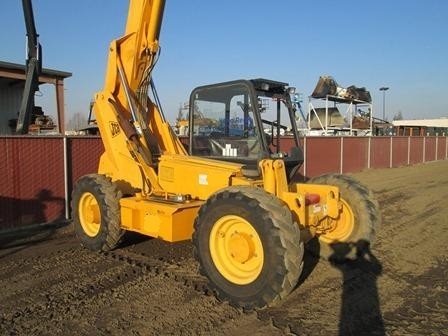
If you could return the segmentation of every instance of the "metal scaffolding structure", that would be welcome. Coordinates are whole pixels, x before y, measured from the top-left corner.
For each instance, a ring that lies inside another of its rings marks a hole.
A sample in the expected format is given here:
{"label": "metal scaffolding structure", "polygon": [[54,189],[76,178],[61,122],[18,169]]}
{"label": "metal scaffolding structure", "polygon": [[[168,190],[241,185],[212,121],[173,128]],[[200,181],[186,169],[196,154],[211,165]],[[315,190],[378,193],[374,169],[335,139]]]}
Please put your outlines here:
{"label": "metal scaffolding structure", "polygon": [[[368,136],[372,135],[373,123],[372,113],[373,109],[373,103],[357,99],[343,98],[327,94],[325,98],[317,98],[309,97],[307,125],[310,135],[345,135],[354,136],[359,135]],[[343,107],[342,114],[340,108]]]}
{"label": "metal scaffolding structure", "polygon": [[[372,101],[369,91],[364,88],[360,88],[352,85],[346,88],[339,86],[337,82],[330,76],[320,76],[319,80],[313,92],[309,98],[307,124],[307,131],[308,135],[324,135],[355,136],[357,135],[368,136],[372,135],[373,125],[373,119],[372,114],[373,110]],[[341,114],[339,107],[344,107],[344,113]]]}

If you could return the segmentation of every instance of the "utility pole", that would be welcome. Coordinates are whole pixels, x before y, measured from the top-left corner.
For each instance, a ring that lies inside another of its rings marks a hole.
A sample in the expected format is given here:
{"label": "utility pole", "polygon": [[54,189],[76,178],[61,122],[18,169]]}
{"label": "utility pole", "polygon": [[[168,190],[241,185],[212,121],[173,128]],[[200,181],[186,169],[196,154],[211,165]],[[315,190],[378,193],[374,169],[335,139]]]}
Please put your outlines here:
{"label": "utility pole", "polygon": [[378,89],[383,92],[383,118],[382,116],[383,121],[386,121],[385,100],[385,94],[388,89],[389,91],[389,87],[384,87],[384,86]]}

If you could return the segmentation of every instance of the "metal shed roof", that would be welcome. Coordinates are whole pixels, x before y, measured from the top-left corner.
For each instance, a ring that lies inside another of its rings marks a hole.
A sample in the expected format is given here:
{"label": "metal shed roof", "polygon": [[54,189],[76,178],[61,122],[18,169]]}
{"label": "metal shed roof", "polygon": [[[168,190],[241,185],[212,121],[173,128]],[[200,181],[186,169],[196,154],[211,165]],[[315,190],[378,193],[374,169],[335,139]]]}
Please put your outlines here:
{"label": "metal shed roof", "polygon": [[[24,81],[26,78],[26,68],[24,64],[10,63],[11,62],[0,61],[0,85],[5,85],[19,81]],[[61,80],[72,76],[72,73],[63,71],[56,70],[45,68],[43,68],[39,79],[41,83],[54,83],[56,79]]]}

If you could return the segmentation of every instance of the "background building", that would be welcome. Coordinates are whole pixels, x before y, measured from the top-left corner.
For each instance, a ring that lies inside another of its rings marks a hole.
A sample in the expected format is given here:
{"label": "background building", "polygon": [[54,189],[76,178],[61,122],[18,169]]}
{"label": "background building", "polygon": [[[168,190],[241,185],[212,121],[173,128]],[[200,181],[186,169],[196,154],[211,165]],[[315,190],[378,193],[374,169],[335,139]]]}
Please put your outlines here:
{"label": "background building", "polygon": [[394,120],[392,124],[395,130],[395,135],[404,136],[444,136],[448,135],[448,118],[440,118],[438,119],[427,119],[405,120]]}
{"label": "background building", "polygon": [[[13,134],[15,129],[14,122],[17,119],[24,90],[26,75],[26,70],[25,65],[0,61],[0,135],[8,135]],[[51,113],[57,116],[54,122],[56,126],[55,131],[62,134],[64,133],[65,118],[64,105],[64,79],[72,76],[72,74],[67,72],[43,68],[39,80],[39,84],[44,85],[48,84],[54,86],[55,91],[56,107],[57,111],[43,111],[44,114]]]}

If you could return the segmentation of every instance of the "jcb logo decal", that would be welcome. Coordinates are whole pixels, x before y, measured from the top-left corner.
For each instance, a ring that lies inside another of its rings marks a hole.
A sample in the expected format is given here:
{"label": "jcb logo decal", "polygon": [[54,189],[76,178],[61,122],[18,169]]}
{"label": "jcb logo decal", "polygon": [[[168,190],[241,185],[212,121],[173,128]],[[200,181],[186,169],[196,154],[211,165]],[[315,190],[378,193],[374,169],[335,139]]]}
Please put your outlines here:
{"label": "jcb logo decal", "polygon": [[120,127],[118,123],[116,122],[109,122],[111,132],[112,136],[113,137],[117,136],[120,132]]}

